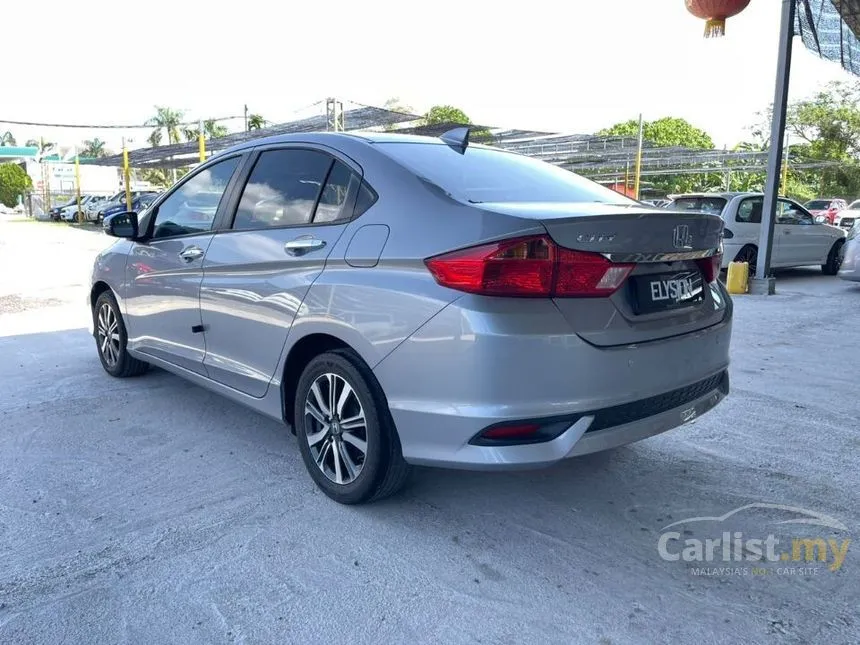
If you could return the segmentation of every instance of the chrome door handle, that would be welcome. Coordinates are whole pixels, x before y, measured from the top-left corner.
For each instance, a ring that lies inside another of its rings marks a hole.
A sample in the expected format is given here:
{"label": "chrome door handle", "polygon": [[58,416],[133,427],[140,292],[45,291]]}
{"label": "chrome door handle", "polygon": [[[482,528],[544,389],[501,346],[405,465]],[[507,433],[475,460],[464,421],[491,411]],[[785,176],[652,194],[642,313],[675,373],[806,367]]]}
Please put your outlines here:
{"label": "chrome door handle", "polygon": [[202,258],[204,254],[204,251],[198,247],[192,246],[185,249],[179,253],[180,257],[187,262],[190,262]]}
{"label": "chrome door handle", "polygon": [[291,255],[301,255],[305,253],[323,248],[327,242],[323,240],[307,237],[309,238],[299,238],[286,242],[284,246],[285,252]]}

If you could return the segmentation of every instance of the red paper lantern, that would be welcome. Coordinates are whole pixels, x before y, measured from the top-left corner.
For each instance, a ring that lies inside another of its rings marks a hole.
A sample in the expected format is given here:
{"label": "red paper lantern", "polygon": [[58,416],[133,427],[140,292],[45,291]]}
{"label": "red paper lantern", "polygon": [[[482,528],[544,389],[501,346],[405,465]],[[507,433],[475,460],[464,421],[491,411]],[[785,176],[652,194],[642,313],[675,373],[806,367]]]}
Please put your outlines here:
{"label": "red paper lantern", "polygon": [[705,37],[722,37],[725,33],[725,23],[727,19],[740,13],[749,6],[750,0],[685,0],[688,11],[697,17],[706,20]]}

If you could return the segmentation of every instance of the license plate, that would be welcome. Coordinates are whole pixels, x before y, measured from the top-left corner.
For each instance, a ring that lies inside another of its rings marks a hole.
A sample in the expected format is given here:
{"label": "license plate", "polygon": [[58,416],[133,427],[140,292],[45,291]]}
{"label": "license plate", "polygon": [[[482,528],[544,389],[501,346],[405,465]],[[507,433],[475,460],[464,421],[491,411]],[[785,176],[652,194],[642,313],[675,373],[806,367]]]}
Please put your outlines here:
{"label": "license plate", "polygon": [[638,314],[645,314],[676,309],[698,304],[704,300],[704,286],[701,273],[697,271],[684,271],[680,272],[655,274],[644,276],[634,276],[629,279],[632,291],[634,312]]}

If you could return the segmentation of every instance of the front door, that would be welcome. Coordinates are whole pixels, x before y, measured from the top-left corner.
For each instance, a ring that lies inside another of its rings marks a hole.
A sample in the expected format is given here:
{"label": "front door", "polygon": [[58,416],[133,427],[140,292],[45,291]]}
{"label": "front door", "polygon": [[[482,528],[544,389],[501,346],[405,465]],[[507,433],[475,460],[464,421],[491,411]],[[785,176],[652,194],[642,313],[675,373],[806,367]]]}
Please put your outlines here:
{"label": "front door", "polygon": [[816,224],[813,216],[797,204],[785,199],[778,199],[777,222],[776,227],[785,264],[796,266],[823,264],[826,260],[826,256],[829,251],[829,238],[823,224]]}
{"label": "front door", "polygon": [[140,227],[147,232],[143,240],[134,244],[127,261],[125,312],[129,348],[199,373],[205,373],[202,363],[205,349],[200,317],[199,294],[204,257],[213,237],[212,228],[221,199],[238,165],[240,157],[235,156],[203,168],[180,183],[161,201],[149,211]]}
{"label": "front door", "polygon": [[201,312],[206,338],[205,368],[212,379],[255,397],[265,396],[274,374],[292,323],[311,285],[323,270],[328,256],[347,226],[361,181],[360,170],[318,149],[302,148],[274,148],[260,152],[242,192],[230,230],[217,234],[209,247],[203,265],[204,274],[200,297]]}

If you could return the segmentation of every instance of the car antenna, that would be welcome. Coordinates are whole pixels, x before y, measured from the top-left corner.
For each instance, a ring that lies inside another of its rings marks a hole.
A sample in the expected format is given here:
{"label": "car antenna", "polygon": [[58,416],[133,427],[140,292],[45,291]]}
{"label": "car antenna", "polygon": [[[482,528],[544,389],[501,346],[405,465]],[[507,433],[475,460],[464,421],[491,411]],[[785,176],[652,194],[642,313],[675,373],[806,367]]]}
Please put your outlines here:
{"label": "car antenna", "polygon": [[462,154],[464,154],[469,144],[469,137],[470,129],[469,125],[464,127],[460,127],[447,131],[439,137],[442,141]]}

